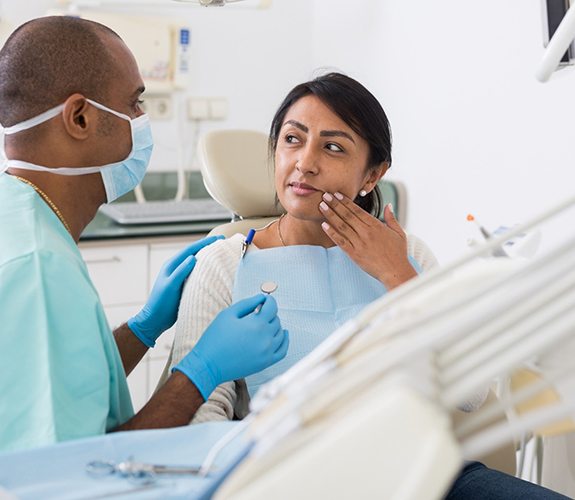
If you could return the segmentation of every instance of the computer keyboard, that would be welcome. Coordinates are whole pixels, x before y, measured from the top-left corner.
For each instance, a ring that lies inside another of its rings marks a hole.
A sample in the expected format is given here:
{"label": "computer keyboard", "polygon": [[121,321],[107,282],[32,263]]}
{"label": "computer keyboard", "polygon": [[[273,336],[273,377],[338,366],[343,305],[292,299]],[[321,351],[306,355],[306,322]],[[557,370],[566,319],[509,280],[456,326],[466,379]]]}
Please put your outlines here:
{"label": "computer keyboard", "polygon": [[133,202],[124,202],[102,205],[99,210],[117,223],[127,225],[186,222],[223,221],[232,219],[233,215],[230,211],[211,198],[201,198],[197,199],[187,199],[180,201],[169,200],[155,201],[148,201],[143,203]]}

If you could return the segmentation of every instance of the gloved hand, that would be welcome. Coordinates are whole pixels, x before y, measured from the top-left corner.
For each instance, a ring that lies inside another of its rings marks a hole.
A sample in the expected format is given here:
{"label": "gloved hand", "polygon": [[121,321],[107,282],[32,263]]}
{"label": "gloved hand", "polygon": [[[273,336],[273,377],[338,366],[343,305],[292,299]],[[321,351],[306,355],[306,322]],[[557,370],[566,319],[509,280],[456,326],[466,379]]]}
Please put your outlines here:
{"label": "gloved hand", "polygon": [[[253,297],[242,300],[220,312],[208,327],[194,348],[172,369],[183,372],[195,385],[206,401],[217,386],[224,382],[239,379],[262,370],[284,358],[289,347],[289,338],[287,330],[282,329],[277,313],[277,304],[273,297],[261,293]],[[259,312],[253,312],[259,304],[263,304]]]}
{"label": "gloved hand", "polygon": [[219,239],[223,239],[223,236],[213,236],[203,239],[189,246],[164,263],[156,280],[147,302],[140,312],[135,316],[128,320],[127,324],[131,331],[137,336],[140,341],[150,348],[154,346],[158,337],[175,323],[184,282],[192,271],[196,262],[195,254],[205,247]]}

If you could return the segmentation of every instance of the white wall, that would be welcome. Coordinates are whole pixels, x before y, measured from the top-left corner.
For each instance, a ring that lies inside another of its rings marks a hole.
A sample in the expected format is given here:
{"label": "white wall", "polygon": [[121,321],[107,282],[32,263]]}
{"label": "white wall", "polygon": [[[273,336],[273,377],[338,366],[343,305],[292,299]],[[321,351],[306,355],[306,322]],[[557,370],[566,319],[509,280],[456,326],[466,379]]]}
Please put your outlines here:
{"label": "white wall", "polygon": [[[311,61],[311,54],[308,47],[311,36],[311,14],[308,8],[308,0],[276,0],[268,10],[233,10],[229,8],[190,8],[185,18],[191,29],[191,74],[189,90],[179,99],[185,101],[188,96],[222,96],[228,98],[229,108],[228,118],[224,121],[201,123],[201,132],[215,128],[248,128],[267,132],[275,110],[288,90],[302,80],[308,78]],[[159,151],[155,158],[155,165],[161,162],[174,166],[177,159],[174,153],[174,123],[169,124],[157,122],[154,129]],[[194,127],[187,123],[186,128],[190,137],[194,135]]]}
{"label": "white wall", "polygon": [[[462,2],[458,0],[412,0],[352,1],[314,0],[314,65],[335,66],[360,80],[379,98],[389,115],[394,135],[394,163],[389,177],[406,182],[409,192],[409,230],[425,239],[443,262],[462,254],[471,228],[465,218],[470,211],[490,229],[523,221],[529,216],[574,192],[575,176],[575,72],[544,85],[537,82],[533,75],[543,51],[539,0],[484,0],[480,2]],[[559,228],[544,233],[547,239],[559,238]]]}
{"label": "white wall", "polygon": [[[189,96],[222,96],[228,99],[228,118],[223,121],[201,123],[200,132],[215,128],[239,127],[267,131],[274,112],[289,89],[310,75],[311,54],[309,47],[311,36],[311,13],[308,0],[273,0],[271,8],[262,10],[230,7],[210,8],[180,4],[166,0],[166,7],[139,7],[137,13],[144,14],[163,15],[189,27],[191,31],[191,71],[189,88],[174,97],[174,101],[184,106]],[[182,114],[177,108],[170,122],[157,121],[152,124],[156,144],[150,169],[175,169],[178,161],[177,143],[181,135],[189,147],[197,131],[191,122],[178,122],[177,117]],[[46,14],[47,9],[59,6],[57,0],[0,0],[3,18],[17,25],[29,19]],[[189,166],[191,148],[184,150]],[[132,6],[128,12],[135,12]],[[127,9],[116,9],[121,12]]]}
{"label": "white wall", "polygon": [[[336,67],[361,80],[381,101],[389,115],[394,135],[394,164],[388,176],[406,183],[409,191],[408,229],[426,240],[443,263],[460,254],[466,249],[466,238],[475,231],[464,218],[471,212],[489,228],[517,223],[573,192],[575,177],[575,153],[572,146],[575,129],[575,71],[542,86],[533,75],[542,53],[540,0],[484,0],[480,3],[450,0],[274,0],[270,10],[205,9],[196,7],[176,8],[174,1],[161,11],[189,24],[192,34],[192,76],[187,96],[226,96],[229,100],[229,115],[227,121],[202,124],[202,131],[215,127],[239,127],[266,130],[277,106],[291,86],[313,76],[315,68]],[[177,163],[178,124],[174,121],[154,123],[156,146],[152,168],[174,168]],[[4,16],[18,23],[44,13],[57,0],[0,0]],[[183,135],[191,142],[195,130],[187,123]],[[557,238],[561,228],[544,234],[549,241]]]}
{"label": "white wall", "polygon": [[16,26],[28,20],[45,14],[48,9],[53,7],[57,4],[55,0],[29,0],[25,2],[16,0],[0,0],[0,14],[3,20],[8,20]]}

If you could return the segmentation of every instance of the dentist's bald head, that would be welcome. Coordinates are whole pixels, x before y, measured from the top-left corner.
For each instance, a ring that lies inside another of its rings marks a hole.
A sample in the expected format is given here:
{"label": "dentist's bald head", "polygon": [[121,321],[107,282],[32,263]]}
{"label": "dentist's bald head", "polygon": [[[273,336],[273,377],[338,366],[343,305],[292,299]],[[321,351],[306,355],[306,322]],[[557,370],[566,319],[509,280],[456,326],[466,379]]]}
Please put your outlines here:
{"label": "dentist's bald head", "polygon": [[0,124],[7,127],[37,115],[63,102],[73,93],[80,93],[94,100],[104,100],[111,82],[118,70],[118,62],[106,42],[111,37],[119,38],[117,34],[105,26],[95,22],[67,16],[52,16],[32,20],[19,27],[8,39],[0,52]]}

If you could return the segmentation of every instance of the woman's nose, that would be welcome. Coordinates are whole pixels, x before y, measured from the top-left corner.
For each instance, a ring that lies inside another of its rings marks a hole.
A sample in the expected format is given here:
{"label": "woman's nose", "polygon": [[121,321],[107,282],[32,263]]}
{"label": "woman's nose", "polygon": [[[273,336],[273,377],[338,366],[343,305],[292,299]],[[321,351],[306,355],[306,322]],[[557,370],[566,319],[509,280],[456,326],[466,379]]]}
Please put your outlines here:
{"label": "woman's nose", "polygon": [[306,149],[302,153],[297,160],[295,166],[297,170],[304,174],[309,174],[314,175],[318,173],[319,169],[318,158],[313,152]]}

